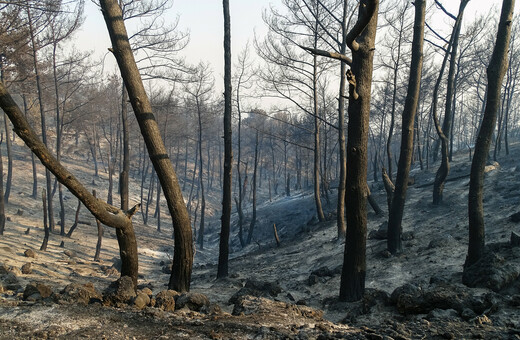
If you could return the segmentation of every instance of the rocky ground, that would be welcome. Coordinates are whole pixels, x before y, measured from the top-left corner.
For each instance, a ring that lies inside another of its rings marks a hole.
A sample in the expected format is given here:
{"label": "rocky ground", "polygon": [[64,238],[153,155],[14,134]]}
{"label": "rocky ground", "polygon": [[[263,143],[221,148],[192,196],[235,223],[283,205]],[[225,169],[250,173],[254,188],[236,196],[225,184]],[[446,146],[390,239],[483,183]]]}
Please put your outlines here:
{"label": "rocky ground", "polygon": [[[82,338],[105,339],[445,339],[520,339],[520,248],[512,236],[520,232],[519,222],[511,215],[520,210],[520,147],[514,146],[512,155],[499,158],[500,166],[492,168],[486,175],[485,198],[486,235],[490,250],[482,261],[463,278],[462,268],[467,250],[467,195],[470,164],[466,155],[459,155],[453,162],[442,205],[431,205],[431,184],[436,168],[412,171],[416,182],[410,187],[404,220],[404,252],[394,258],[386,252],[385,227],[386,215],[384,190],[380,183],[371,183],[372,192],[385,212],[381,217],[369,211],[369,239],[367,243],[367,291],[363,301],[343,304],[337,300],[344,246],[336,237],[333,192],[327,207],[330,221],[317,223],[313,217],[313,205],[311,192],[294,192],[291,197],[279,197],[261,204],[253,243],[242,249],[236,235],[236,224],[231,241],[230,277],[224,280],[215,280],[218,249],[218,213],[211,215],[204,249],[197,249],[192,281],[192,293],[184,294],[166,290],[173,243],[167,219],[163,220],[162,232],[157,231],[154,218],[145,226],[137,215],[135,225],[139,245],[140,265],[139,291],[135,295],[125,278],[118,280],[118,249],[113,230],[105,230],[100,262],[93,261],[97,231],[93,219],[83,210],[80,219],[90,224],[80,225],[71,238],[52,233],[47,252],[39,251],[43,233],[40,201],[29,198],[31,178],[16,172],[13,192],[7,210],[8,220],[5,234],[0,239],[0,339],[67,339]],[[90,178],[81,159],[69,159],[69,166],[94,188],[103,194],[106,178]],[[19,145],[14,167],[28,167],[27,152]],[[68,195],[66,201],[71,220],[78,200]],[[277,226],[281,244],[277,247],[273,235],[273,223]]]}

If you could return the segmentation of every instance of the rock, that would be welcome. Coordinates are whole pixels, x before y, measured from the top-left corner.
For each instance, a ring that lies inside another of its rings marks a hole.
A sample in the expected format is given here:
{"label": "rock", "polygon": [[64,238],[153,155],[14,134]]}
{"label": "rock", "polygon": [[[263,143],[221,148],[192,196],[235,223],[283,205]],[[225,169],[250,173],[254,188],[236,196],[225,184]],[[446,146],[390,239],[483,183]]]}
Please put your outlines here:
{"label": "rock", "polygon": [[158,293],[155,298],[155,307],[168,312],[174,312],[176,307],[176,303],[175,299],[181,294],[174,290],[165,290]]}
{"label": "rock", "polygon": [[366,288],[362,300],[362,305],[363,313],[365,314],[369,313],[374,306],[379,305],[385,306],[389,305],[390,299],[390,295],[386,292],[382,290],[370,288]]}
{"label": "rock", "polygon": [[445,234],[447,235],[442,235],[436,238],[432,239],[429,243],[427,248],[429,249],[440,248],[450,247],[454,245],[454,243],[456,243],[455,239],[449,234]]}
{"label": "rock", "polygon": [[101,302],[103,299],[102,295],[95,288],[92,283],[88,283],[83,285],[78,283],[72,283],[68,285],[60,292],[61,296],[60,298],[61,302],[74,303],[85,305],[94,302]]}
{"label": "rock", "polygon": [[199,293],[195,293],[189,292],[181,295],[177,298],[176,302],[176,306],[178,309],[186,307],[193,311],[201,312],[205,308],[209,307],[210,303],[206,295]]}
{"label": "rock", "polygon": [[312,286],[318,283],[319,281],[319,280],[318,276],[314,275],[311,274],[308,279],[307,282],[308,285],[311,286]]}
{"label": "rock", "polygon": [[24,255],[27,257],[31,258],[35,258],[36,254],[35,254],[34,250],[30,249],[26,249],[28,250],[25,250]]}
{"label": "rock", "polygon": [[334,272],[327,267],[325,266],[324,266],[311,272],[311,275],[314,275],[318,277],[330,277],[334,276]]}
{"label": "rock", "polygon": [[111,283],[107,289],[103,292],[104,301],[110,305],[116,305],[122,303],[129,303],[136,295],[135,289],[133,283],[132,278],[128,276],[124,276],[119,279]]}
{"label": "rock", "polygon": [[237,303],[239,299],[243,298],[245,296],[254,296],[258,297],[263,296],[262,292],[249,288],[245,287],[243,287],[235,293],[231,297],[228,301],[229,304],[233,304]]}
{"label": "rock", "polygon": [[16,213],[17,216],[22,216],[23,214],[23,210],[19,209],[18,209]]}
{"label": "rock", "polygon": [[32,272],[31,263],[28,263],[24,264],[21,268],[22,275],[23,274],[31,274]]}
{"label": "rock", "polygon": [[23,299],[27,301],[37,301],[43,299],[45,299],[51,297],[53,293],[51,288],[48,286],[44,284],[40,283],[31,283],[26,286],[26,287],[23,293]]}
{"label": "rock", "polygon": [[498,162],[495,161],[490,164],[486,165],[484,169],[484,173],[487,173],[500,168],[500,166]]}
{"label": "rock", "polygon": [[167,274],[171,274],[172,270],[172,264],[167,264],[169,265],[164,265],[161,270],[162,273]]}
{"label": "rock", "polygon": [[517,233],[513,232],[511,233],[510,242],[513,247],[515,247],[520,246],[520,235]]}
{"label": "rock", "polygon": [[9,273],[10,271],[10,270],[9,266],[4,263],[0,263],[0,275],[4,275]]}
{"label": "rock", "polygon": [[282,287],[278,284],[273,282],[263,281],[251,280],[247,280],[245,286],[247,288],[248,288],[268,293],[271,296],[275,297],[280,293],[282,292]]}
{"label": "rock", "polygon": [[4,275],[1,280],[2,282],[3,287],[7,290],[17,291],[23,287],[20,284],[16,274],[11,271],[7,273],[9,274]]}
{"label": "rock", "polygon": [[413,231],[402,232],[401,239],[404,241],[409,241],[414,239],[415,237],[415,235]]}
{"label": "rock", "polygon": [[517,212],[509,216],[510,220],[511,221],[516,223],[520,222],[520,212]]}
{"label": "rock", "polygon": [[146,287],[142,289],[141,288],[141,293],[143,293],[149,296],[150,298],[153,294],[153,293],[151,289],[147,287]]}
{"label": "rock", "polygon": [[475,312],[472,310],[468,308],[464,308],[462,312],[461,313],[461,317],[466,321],[468,321],[476,317],[477,316]]}
{"label": "rock", "polygon": [[323,311],[304,306],[285,303],[283,302],[272,301],[272,300],[260,297],[246,296],[235,304],[232,314],[235,315],[242,315],[240,314],[248,315],[253,314],[264,315],[268,315],[271,317],[277,317],[286,322],[290,322],[290,319],[295,318],[302,318],[311,319],[315,321],[323,321]]}
{"label": "rock", "polygon": [[71,258],[77,257],[77,256],[76,252],[72,250],[67,249],[63,251],[64,254]]}
{"label": "rock", "polygon": [[481,259],[472,265],[464,269],[462,282],[469,287],[477,287],[488,288],[496,292],[508,287],[520,276],[520,247],[513,247],[508,243],[503,244],[490,244],[486,247]]}
{"label": "rock", "polygon": [[391,294],[390,298],[390,302],[395,305],[398,301],[400,296],[406,294],[406,295],[415,296],[420,295],[421,291],[421,289],[413,284],[407,283],[402,286],[396,288]]}
{"label": "rock", "polygon": [[377,230],[373,230],[369,233],[368,238],[369,239],[373,239],[382,240],[387,238],[388,228],[388,223],[386,222],[384,222],[380,224]]}
{"label": "rock", "polygon": [[134,306],[139,309],[143,309],[144,308],[148,305],[150,304],[150,296],[142,292],[139,292],[134,300]]}
{"label": "rock", "polygon": [[432,309],[434,310],[430,311],[426,317],[426,319],[430,321],[439,320],[452,320],[456,319],[459,315],[457,311],[453,309]]}
{"label": "rock", "polygon": [[444,310],[453,309],[460,313],[466,308],[476,311],[478,315],[492,304],[488,301],[484,301],[480,298],[470,295],[467,289],[457,286],[446,284],[441,284],[429,290],[398,294],[392,294],[393,299],[397,298],[397,308],[400,313],[405,314],[427,314],[436,309],[440,309]]}

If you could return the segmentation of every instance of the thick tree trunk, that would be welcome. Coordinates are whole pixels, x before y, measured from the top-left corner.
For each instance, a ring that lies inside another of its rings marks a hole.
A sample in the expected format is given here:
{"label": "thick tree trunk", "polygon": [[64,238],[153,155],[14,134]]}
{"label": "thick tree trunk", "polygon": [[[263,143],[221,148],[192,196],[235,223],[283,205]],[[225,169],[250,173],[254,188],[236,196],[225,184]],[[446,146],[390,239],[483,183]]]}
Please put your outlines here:
{"label": "thick tree trunk", "polygon": [[423,61],[423,51],[424,31],[426,0],[416,0],[414,4],[415,8],[415,14],[414,29],[412,45],[412,56],[407,94],[403,111],[402,120],[402,126],[401,147],[394,191],[389,213],[387,246],[390,253],[394,254],[402,251],[401,237],[402,231],[402,220],[407,191],[409,174],[413,153],[414,127],[420,91],[420,87]]}
{"label": "thick tree trunk", "polygon": [[349,118],[347,138],[347,175],[345,196],[349,199],[346,209],[347,232],[339,295],[340,301],[359,301],[363,296],[365,287],[366,269],[366,249],[367,215],[366,207],[367,193],[367,147],[368,137],[373,59],[379,2],[378,0],[365,0],[360,3],[358,20],[347,36],[347,43],[353,54],[351,70],[346,74],[349,81],[349,101],[348,114]]}
{"label": "thick tree trunk", "polygon": [[508,58],[507,54],[510,41],[513,12],[515,0],[504,0],[499,24],[496,42],[487,72],[488,84],[488,93],[484,115],[477,138],[471,170],[468,200],[469,236],[468,252],[464,267],[466,268],[477,262],[481,258],[484,251],[485,243],[485,231],[483,201],[484,170],[492,138],[496,123],[497,114],[500,98],[501,85],[507,68]]}
{"label": "thick tree trunk", "polygon": [[173,222],[175,237],[174,255],[171,275],[168,287],[181,292],[189,290],[193,260],[193,252],[192,235],[189,218],[176,175],[161,137],[160,131],[142,82],[128,39],[121,9],[116,0],[101,0],[100,4],[111,39],[114,54],[118,63],[135,115],[148,150],[149,155],[162,186]]}
{"label": "thick tree trunk", "polygon": [[225,64],[224,69],[224,160],[223,183],[222,213],[221,220],[221,227],[219,251],[219,257],[217,278],[228,277],[228,272],[229,242],[230,226],[231,204],[232,172],[232,124],[231,120],[232,112],[232,105],[231,98],[232,94],[231,81],[231,46],[230,23],[229,0],[223,0],[224,30],[224,60]]}

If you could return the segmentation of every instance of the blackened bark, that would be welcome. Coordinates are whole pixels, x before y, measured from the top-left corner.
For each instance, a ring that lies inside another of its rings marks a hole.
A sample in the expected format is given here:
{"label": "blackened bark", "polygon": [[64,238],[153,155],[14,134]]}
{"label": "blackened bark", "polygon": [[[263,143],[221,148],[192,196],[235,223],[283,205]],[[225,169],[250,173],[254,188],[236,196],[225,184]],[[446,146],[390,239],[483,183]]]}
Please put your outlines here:
{"label": "blackened bark", "polygon": [[390,253],[394,254],[402,251],[401,237],[402,231],[402,219],[403,215],[410,168],[413,154],[414,124],[416,121],[416,114],[419,97],[423,60],[423,52],[424,30],[426,0],[416,0],[414,4],[415,6],[415,14],[414,29],[412,45],[412,56],[407,94],[403,111],[402,120],[402,124],[401,147],[393,197],[389,213],[387,246]]}
{"label": "blackened bark", "polygon": [[219,257],[217,278],[228,277],[229,240],[230,228],[231,202],[232,176],[232,128],[231,123],[232,105],[231,98],[232,94],[231,81],[231,45],[230,22],[229,0],[223,0],[224,30],[224,60],[225,64],[224,75],[224,160],[223,187],[222,209],[221,224],[221,229],[219,251]]}
{"label": "blackened bark", "polygon": [[[152,163],[161,183],[171,216],[175,235],[175,244],[172,271],[168,288],[181,292],[189,291],[193,260],[193,254],[192,233],[189,218],[176,175],[171,164],[149,101],[147,96],[130,46],[123,19],[121,9],[116,0],[102,0],[100,3],[110,36],[114,55],[117,61],[138,123]],[[124,231],[128,233],[133,233],[133,229]]]}
{"label": "blackened bark", "polygon": [[488,84],[488,92],[484,115],[476,142],[470,177],[470,184],[468,200],[469,236],[468,252],[464,267],[466,268],[477,262],[482,256],[485,245],[485,231],[483,201],[483,192],[484,170],[492,138],[493,132],[495,128],[500,98],[501,84],[507,68],[508,60],[507,54],[510,41],[513,12],[515,0],[504,0],[499,24],[496,42],[487,72]]}
{"label": "blackened bark", "polygon": [[345,196],[349,199],[346,209],[347,231],[339,297],[341,301],[357,301],[361,299],[364,293],[366,273],[366,247],[367,217],[366,204],[368,191],[367,180],[367,147],[368,137],[373,59],[379,2],[378,0],[364,0],[360,2],[358,20],[347,36],[347,44],[352,52],[352,63],[351,70],[346,74],[349,81],[349,101],[348,114],[349,118],[347,138],[347,175]]}

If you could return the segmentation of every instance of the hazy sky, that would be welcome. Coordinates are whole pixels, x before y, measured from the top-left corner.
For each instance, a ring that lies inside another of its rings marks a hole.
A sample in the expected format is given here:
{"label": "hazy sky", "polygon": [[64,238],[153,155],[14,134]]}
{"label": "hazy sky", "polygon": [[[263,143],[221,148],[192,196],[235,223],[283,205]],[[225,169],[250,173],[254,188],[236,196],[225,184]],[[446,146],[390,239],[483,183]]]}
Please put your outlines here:
{"label": "hazy sky", "polygon": [[[195,64],[202,60],[210,62],[213,68],[217,87],[221,88],[223,69],[223,23],[222,0],[174,0],[172,16],[180,15],[180,28],[189,30],[191,38],[188,47],[182,53],[190,63]],[[262,36],[266,31],[262,18],[262,11],[270,6],[280,7],[281,0],[230,0],[232,39],[232,53],[235,58],[249,40],[252,46],[255,31],[258,36]],[[86,19],[82,29],[74,43],[82,48],[94,50],[98,56],[103,55],[110,45],[108,34],[101,14],[96,6],[90,1],[86,1]],[[466,8],[465,19],[470,20],[479,12],[485,12],[494,9],[498,15],[502,1],[498,0],[471,0]],[[449,11],[456,14],[459,2],[455,0],[442,0],[442,2]],[[113,70],[115,66],[112,55],[108,55],[106,65],[109,70]],[[450,22],[446,17],[442,16],[443,20]],[[427,4],[431,4],[434,0],[428,0]],[[517,13],[520,5],[517,3]],[[385,0],[389,1],[401,1],[399,0]]]}

